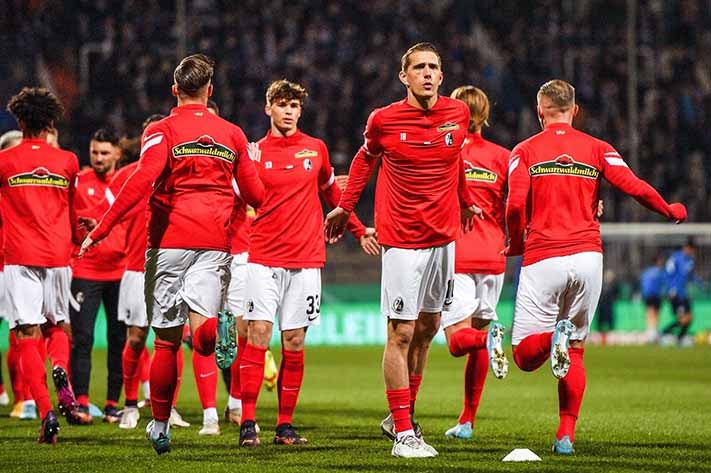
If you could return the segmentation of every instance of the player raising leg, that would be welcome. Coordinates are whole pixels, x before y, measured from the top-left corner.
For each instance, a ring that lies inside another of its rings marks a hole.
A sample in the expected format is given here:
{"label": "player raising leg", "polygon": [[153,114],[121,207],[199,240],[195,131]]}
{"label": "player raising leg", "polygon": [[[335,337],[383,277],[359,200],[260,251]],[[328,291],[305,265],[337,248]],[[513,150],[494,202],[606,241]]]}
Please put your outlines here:
{"label": "player raising leg", "polygon": [[599,183],[603,177],[614,187],[632,196],[646,207],[678,223],[686,219],[686,210],[682,204],[668,204],[649,184],[635,176],[619,153],[611,145],[572,128],[572,121],[578,110],[573,86],[561,80],[552,80],[542,85],[537,96],[537,112],[544,131],[518,144],[512,152],[509,164],[509,196],[506,213],[509,242],[506,254],[510,256],[524,254],[519,285],[515,303],[512,337],[514,361],[523,371],[534,371],[550,358],[551,369],[558,382],[560,424],[556,433],[553,451],[558,454],[574,454],[575,429],[586,384],[586,375],[583,361],[585,342],[600,294],[602,282],[602,249],[599,224],[597,219]]}

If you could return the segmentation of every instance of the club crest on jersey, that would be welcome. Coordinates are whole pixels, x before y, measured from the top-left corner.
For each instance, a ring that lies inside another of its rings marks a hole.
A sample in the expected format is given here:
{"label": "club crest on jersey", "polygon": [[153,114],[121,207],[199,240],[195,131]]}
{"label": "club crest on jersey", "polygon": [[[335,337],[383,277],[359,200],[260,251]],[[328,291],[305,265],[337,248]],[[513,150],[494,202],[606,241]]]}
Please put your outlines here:
{"label": "club crest on jersey", "polygon": [[452,122],[447,122],[437,127],[437,131],[440,132],[451,131],[458,130],[459,128],[459,124]]}
{"label": "club crest on jersey", "polygon": [[187,142],[174,146],[172,150],[174,158],[180,158],[192,156],[202,156],[218,158],[231,163],[236,159],[236,153],[226,146],[217,142],[209,135],[203,135],[193,141]]}
{"label": "club crest on jersey", "polygon": [[65,189],[69,187],[69,180],[64,176],[52,173],[46,167],[38,167],[29,172],[17,174],[8,178],[8,184],[10,187],[27,186],[33,186],[52,187]]}
{"label": "club crest on jersey", "polygon": [[397,297],[393,302],[392,307],[393,311],[398,314],[402,313],[402,312],[404,308],[404,302],[402,298],[401,297]]}
{"label": "club crest on jersey", "polygon": [[490,183],[495,183],[498,178],[497,174],[489,170],[482,168],[474,166],[469,162],[465,160],[465,174],[467,181],[474,181]]}
{"label": "club crest on jersey", "polygon": [[599,175],[600,171],[593,166],[587,164],[576,162],[569,154],[562,154],[553,160],[536,164],[529,168],[529,173],[531,177],[537,177],[551,175],[555,175],[579,177],[590,179],[597,179]]}
{"label": "club crest on jersey", "polygon": [[312,167],[313,169],[313,164],[311,160],[307,158],[303,160],[303,166],[306,171],[311,171]]}
{"label": "club crest on jersey", "polygon": [[454,138],[452,132],[448,132],[445,136],[445,144],[448,146],[452,146],[454,143]]}
{"label": "club crest on jersey", "polygon": [[314,150],[306,149],[304,149],[294,154],[295,159],[309,158],[318,156],[318,152]]}

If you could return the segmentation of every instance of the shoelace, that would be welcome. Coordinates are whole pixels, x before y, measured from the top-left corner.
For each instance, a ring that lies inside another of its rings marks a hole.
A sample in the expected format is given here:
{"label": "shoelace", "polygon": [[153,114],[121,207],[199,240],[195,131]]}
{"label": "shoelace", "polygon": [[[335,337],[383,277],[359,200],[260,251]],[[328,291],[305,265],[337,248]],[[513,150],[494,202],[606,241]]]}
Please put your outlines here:
{"label": "shoelace", "polygon": [[401,443],[411,448],[418,448],[422,445],[421,444],[418,438],[412,435],[408,435],[399,441],[399,443]]}

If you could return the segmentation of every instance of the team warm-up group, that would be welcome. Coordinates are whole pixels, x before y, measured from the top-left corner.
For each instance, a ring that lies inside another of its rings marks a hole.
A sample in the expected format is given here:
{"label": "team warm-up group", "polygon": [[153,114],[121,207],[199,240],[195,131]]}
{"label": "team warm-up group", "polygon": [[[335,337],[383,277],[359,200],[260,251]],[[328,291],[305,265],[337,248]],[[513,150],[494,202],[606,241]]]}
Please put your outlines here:
{"label": "team warm-up group", "polygon": [[[138,425],[137,392],[149,325],[156,336],[149,373],[151,420],[145,433],[159,455],[171,449],[171,421],[180,378],[183,340],[189,338],[200,369],[216,371],[212,361],[231,374],[227,418],[240,425],[239,446],[260,446],[260,432],[255,413],[274,324],[280,329],[282,354],[278,377],[278,415],[273,442],[284,446],[307,443],[291,423],[304,375],[304,345],[308,327],[320,322],[321,273],[327,243],[336,243],[348,228],[368,255],[382,256],[381,309],[388,327],[382,366],[390,414],[381,422],[382,431],[393,440],[393,457],[436,457],[413,416],[431,342],[442,326],[451,355],[466,358],[463,410],[448,437],[470,438],[488,370],[504,379],[509,367],[503,345],[505,330],[495,314],[508,256],[523,256],[511,335],[514,362],[521,370],[534,371],[548,361],[558,384],[560,421],[552,451],[572,455],[576,423],[585,390],[584,345],[602,287],[602,249],[599,226],[598,192],[602,179],[677,224],[687,217],[683,204],[668,204],[650,185],[636,177],[614,147],[571,127],[578,110],[573,86],[559,79],[544,83],[537,93],[537,113],[543,130],[509,151],[482,138],[491,107],[484,92],[473,86],[458,87],[449,97],[438,94],[443,78],[442,58],[433,44],[417,43],[402,55],[399,78],[408,93],[404,99],[371,112],[365,128],[363,145],[353,159],[348,176],[335,177],[325,142],[301,132],[298,124],[307,94],[303,86],[283,79],[267,88],[265,110],[272,124],[263,139],[250,144],[241,129],[209,110],[214,63],[201,53],[184,58],[175,69],[172,90],[178,105],[165,117],[151,117],[144,129],[138,161],[117,171],[91,200],[81,194],[83,176],[76,155],[48,145],[46,139],[62,112],[53,94],[42,88],[24,88],[8,105],[24,133],[20,144],[0,153],[0,205],[4,227],[6,313],[14,336],[22,379],[42,417],[39,442],[56,443],[59,425],[46,385],[45,358],[51,359],[59,412],[71,423],[85,423],[92,333],[77,333],[73,325],[84,316],[84,299],[116,301],[124,326],[109,327],[109,395],[105,411],[127,429]],[[365,227],[353,211],[377,163],[374,228]],[[116,248],[112,240],[124,242],[130,257],[114,274],[92,266],[92,256]],[[126,404],[121,414],[116,408],[122,379],[126,385]],[[217,424],[215,408],[203,404],[207,417]],[[320,198],[332,209],[324,221]],[[67,338],[70,306],[73,341]],[[96,308],[88,307],[86,317],[95,317]]]}

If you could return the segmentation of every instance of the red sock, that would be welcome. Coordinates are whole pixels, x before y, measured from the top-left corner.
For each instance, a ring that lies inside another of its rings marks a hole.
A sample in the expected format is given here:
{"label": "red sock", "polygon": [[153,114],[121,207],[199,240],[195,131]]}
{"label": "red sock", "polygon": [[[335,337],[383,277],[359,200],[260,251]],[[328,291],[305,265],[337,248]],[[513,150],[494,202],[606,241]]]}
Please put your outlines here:
{"label": "red sock", "polygon": [[293,415],[298,398],[303,379],[304,371],[304,350],[296,351],[282,350],[282,358],[277,381],[279,405],[278,408],[279,415],[278,416],[277,425],[285,423],[291,424]]}
{"label": "red sock", "polygon": [[488,332],[483,330],[477,330],[471,327],[466,327],[455,332],[449,337],[448,344],[450,352],[454,357],[460,357],[470,353],[472,350],[486,347]]}
{"label": "red sock", "polygon": [[52,406],[47,386],[44,362],[39,353],[37,339],[29,338],[18,340],[19,360],[23,377],[24,384],[28,386],[39,410],[40,417],[42,420],[51,409],[52,411]]}
{"label": "red sock", "polygon": [[247,344],[247,338],[238,337],[238,350],[237,357],[235,361],[231,367],[231,373],[230,396],[235,399],[241,399],[240,388],[240,361]]}
{"label": "red sock", "polygon": [[208,318],[206,322],[195,330],[195,332],[192,337],[193,350],[204,356],[208,356],[214,352],[217,334],[217,317],[212,318]]}
{"label": "red sock", "polygon": [[138,370],[139,382],[142,383],[148,382],[150,377],[150,371],[151,355],[146,346],[145,345],[143,350],[142,350],[138,366]]}
{"label": "red sock", "polygon": [[77,403],[82,406],[88,406],[89,404],[89,396],[87,395],[80,395],[76,396],[77,399]]}
{"label": "red sock", "polygon": [[150,381],[151,391],[150,395],[152,414],[154,419],[160,421],[168,421],[170,416],[177,378],[177,362],[176,358],[180,349],[180,345],[156,339],[154,343],[154,358],[151,364]]}
{"label": "red sock", "polygon": [[172,406],[176,406],[182,382],[182,377],[184,365],[184,351],[181,347],[178,351],[176,356],[177,366],[177,377]]}
{"label": "red sock", "polygon": [[553,332],[533,334],[526,337],[513,349],[514,360],[518,367],[524,371],[534,371],[547,361],[550,355],[551,343]]}
{"label": "red sock", "polygon": [[256,404],[264,375],[264,363],[266,347],[259,347],[248,343],[245,348],[240,364],[240,390],[242,398],[243,422],[249,420],[256,421]]}
{"label": "red sock", "polygon": [[409,377],[410,404],[410,413],[414,415],[415,404],[422,380],[422,375],[415,375],[411,374]]}
{"label": "red sock", "polygon": [[394,423],[396,432],[402,432],[413,429],[410,417],[410,388],[404,388],[402,389],[386,389],[386,395],[389,407]]}
{"label": "red sock", "polygon": [[52,367],[60,367],[66,371],[68,370],[70,353],[70,347],[69,340],[66,333],[61,327],[54,325],[46,328],[44,334],[47,352],[51,361]]}
{"label": "red sock", "polygon": [[216,407],[216,397],[218,377],[218,369],[216,365],[214,352],[210,355],[204,356],[196,351],[192,352],[192,362],[195,379],[198,392],[201,403],[203,409],[212,408]]}
{"label": "red sock", "polygon": [[586,385],[586,376],[583,358],[584,358],[584,348],[574,348],[570,347],[569,352],[571,362],[569,370],[566,376],[559,380],[558,386],[560,423],[556,436],[559,440],[564,436],[568,435],[574,442],[575,428],[583,398]]}
{"label": "red sock", "polygon": [[465,368],[464,397],[463,409],[458,420],[459,425],[469,421],[474,425],[475,416],[479,405],[487,374],[489,370],[489,363],[487,350],[483,348],[473,350],[468,356]]}
{"label": "red sock", "polygon": [[7,355],[7,365],[12,388],[14,401],[15,403],[20,402],[26,399],[25,394],[25,387],[22,378],[19,362],[19,355],[15,333],[12,329],[9,335],[9,345]]}
{"label": "red sock", "polygon": [[142,357],[143,350],[136,350],[127,342],[124,347],[122,355],[122,365],[123,379],[125,394],[125,401],[127,405],[132,406],[136,404],[138,399],[139,375],[140,372],[139,367]]}

